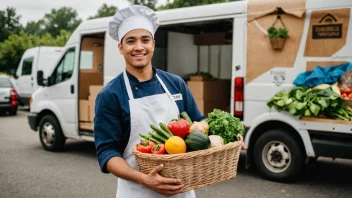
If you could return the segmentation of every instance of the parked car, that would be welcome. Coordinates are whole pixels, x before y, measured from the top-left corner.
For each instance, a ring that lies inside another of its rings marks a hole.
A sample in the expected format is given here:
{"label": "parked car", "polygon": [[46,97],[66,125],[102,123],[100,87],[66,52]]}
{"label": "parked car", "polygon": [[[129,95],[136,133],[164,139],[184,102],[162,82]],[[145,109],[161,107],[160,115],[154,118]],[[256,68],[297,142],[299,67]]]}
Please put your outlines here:
{"label": "parked car", "polygon": [[0,75],[0,112],[9,112],[10,115],[15,115],[17,114],[18,102],[18,96],[15,86],[9,77],[5,75]]}

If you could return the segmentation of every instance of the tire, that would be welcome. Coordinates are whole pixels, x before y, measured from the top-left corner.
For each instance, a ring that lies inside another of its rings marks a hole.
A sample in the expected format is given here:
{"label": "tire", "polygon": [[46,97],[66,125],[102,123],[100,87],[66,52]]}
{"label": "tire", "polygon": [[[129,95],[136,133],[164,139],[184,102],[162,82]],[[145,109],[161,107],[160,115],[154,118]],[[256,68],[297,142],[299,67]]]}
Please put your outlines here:
{"label": "tire", "polygon": [[63,134],[59,123],[57,119],[52,115],[45,115],[41,120],[39,126],[39,138],[42,145],[45,150],[50,151],[56,152],[61,151],[64,149],[66,139]]}
{"label": "tire", "polygon": [[17,115],[17,107],[14,109],[9,111],[9,115],[13,116]]}
{"label": "tire", "polygon": [[292,181],[298,177],[302,171],[304,166],[304,162],[305,156],[301,145],[301,141],[297,138],[281,129],[274,129],[265,132],[264,134],[259,137],[254,147],[253,153],[256,166],[259,172],[265,177],[270,180],[282,182],[288,182]]}

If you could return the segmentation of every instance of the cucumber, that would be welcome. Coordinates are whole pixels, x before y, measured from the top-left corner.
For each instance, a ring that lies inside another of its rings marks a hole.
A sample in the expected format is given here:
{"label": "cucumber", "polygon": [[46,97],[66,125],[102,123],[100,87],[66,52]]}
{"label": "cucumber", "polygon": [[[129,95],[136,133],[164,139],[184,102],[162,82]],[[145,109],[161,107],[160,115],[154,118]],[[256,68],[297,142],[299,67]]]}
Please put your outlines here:
{"label": "cucumber", "polygon": [[150,140],[157,144],[162,143],[156,139],[152,137],[149,137],[149,141]]}
{"label": "cucumber", "polygon": [[162,129],[168,133],[171,135],[169,136],[173,136],[173,134],[164,123],[159,123],[159,124],[161,128]]}
{"label": "cucumber", "polygon": [[146,135],[140,133],[140,135],[139,133],[140,137],[145,138],[143,139],[149,140],[150,137]]}
{"label": "cucumber", "polygon": [[188,115],[187,112],[183,111],[181,114],[182,117],[188,122],[190,126],[192,125],[192,121]]}
{"label": "cucumber", "polygon": [[163,136],[167,139],[172,136],[167,132],[161,129],[160,129],[157,127],[151,124],[150,126],[151,128],[152,129],[159,134]]}
{"label": "cucumber", "polygon": [[167,139],[162,136],[160,136],[157,132],[153,131],[151,131],[149,132],[150,136],[154,138],[162,143],[166,143],[165,142]]}
{"label": "cucumber", "polygon": [[141,135],[139,136],[147,140],[153,141],[153,142],[158,144],[161,143],[160,141],[155,138],[154,137],[145,135],[140,133],[139,135]]}

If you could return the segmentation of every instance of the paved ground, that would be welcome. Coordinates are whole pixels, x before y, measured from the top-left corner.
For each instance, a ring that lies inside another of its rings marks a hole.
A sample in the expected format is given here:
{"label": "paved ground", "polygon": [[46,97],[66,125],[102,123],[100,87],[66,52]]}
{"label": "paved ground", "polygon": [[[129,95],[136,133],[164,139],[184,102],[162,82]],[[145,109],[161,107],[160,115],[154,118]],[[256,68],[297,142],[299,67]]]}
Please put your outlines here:
{"label": "paved ground", "polygon": [[[17,116],[0,115],[0,197],[12,198],[23,197],[29,198],[48,197],[52,198],[57,197],[83,197],[87,198],[114,197],[116,190],[116,180],[113,176],[100,173],[95,154],[94,143],[69,140],[67,142],[65,151],[60,153],[53,153],[45,151],[42,148],[38,137],[38,133],[31,131],[28,125],[26,116],[28,112],[23,110],[18,112]],[[263,179],[253,170],[248,170],[244,169],[244,159],[242,155],[239,166],[238,176],[234,179],[218,184],[196,190],[197,197],[204,198],[222,197],[249,198],[265,197],[270,198],[295,197],[300,198],[316,198],[339,197],[343,198],[352,197],[352,160],[343,160],[319,159],[316,165],[309,168],[307,172],[301,179],[294,183],[286,184],[267,181]]]}

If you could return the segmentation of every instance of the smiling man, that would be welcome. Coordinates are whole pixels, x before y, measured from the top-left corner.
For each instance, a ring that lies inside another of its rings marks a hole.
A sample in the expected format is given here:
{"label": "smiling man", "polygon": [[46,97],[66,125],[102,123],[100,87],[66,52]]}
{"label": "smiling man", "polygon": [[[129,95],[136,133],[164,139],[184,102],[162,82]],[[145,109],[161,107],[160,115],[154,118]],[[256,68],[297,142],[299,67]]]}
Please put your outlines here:
{"label": "smiling man", "polygon": [[118,185],[116,197],[123,198],[157,198],[167,196],[182,198],[195,198],[194,191],[183,192],[184,185],[179,180],[172,178],[164,178],[158,174],[163,169],[163,165],[156,166],[149,174],[141,173],[132,152],[132,147],[140,142],[139,133],[149,134],[150,124],[157,125],[161,122],[166,123],[173,119],[178,117],[180,112],[186,111],[193,121],[202,121],[204,117],[198,108],[185,82],[178,76],[159,70],[152,66],[151,60],[153,56],[155,44],[154,35],[159,25],[158,19],[153,10],[143,6],[134,5],[117,12],[109,24],[109,32],[111,37],[119,42],[118,47],[125,60],[125,70],[105,86],[97,96],[95,109],[94,130],[96,148],[99,164],[103,173],[111,173],[118,178]]}

